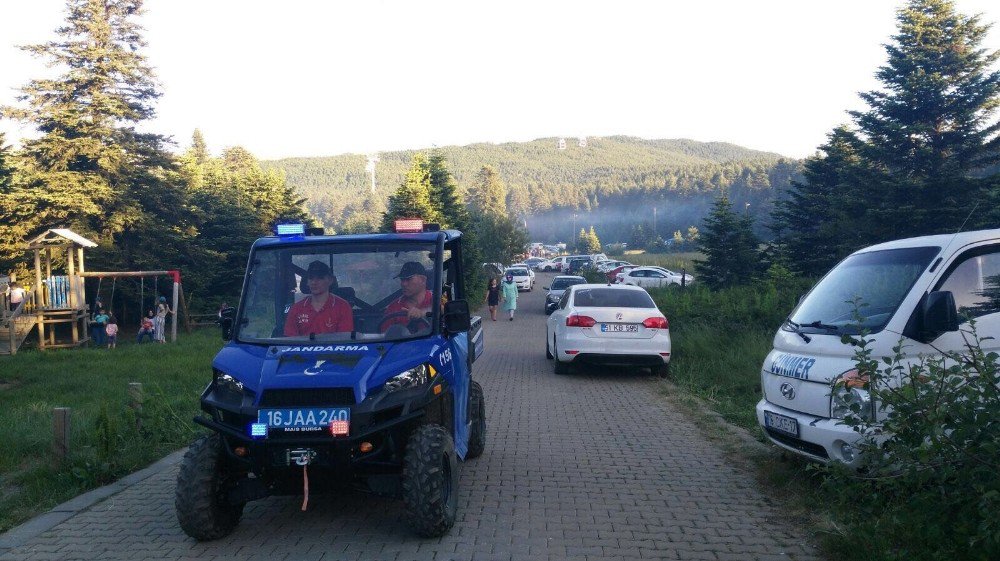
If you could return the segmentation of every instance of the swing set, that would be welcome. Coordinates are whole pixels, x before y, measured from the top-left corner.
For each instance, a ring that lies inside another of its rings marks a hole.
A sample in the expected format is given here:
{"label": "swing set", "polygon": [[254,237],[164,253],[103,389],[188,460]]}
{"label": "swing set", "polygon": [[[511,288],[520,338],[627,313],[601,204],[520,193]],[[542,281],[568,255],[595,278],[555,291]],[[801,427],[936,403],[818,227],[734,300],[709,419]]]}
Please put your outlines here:
{"label": "swing set", "polygon": [[[96,293],[90,319],[96,314],[97,302],[101,302],[103,308],[113,313],[115,309],[114,303],[118,278],[139,278],[139,318],[145,317],[145,310],[155,310],[161,294],[158,287],[159,277],[168,276],[173,280],[172,299],[170,308],[174,314],[174,318],[178,317],[178,303],[186,308],[179,270],[162,270],[157,271],[101,272],[86,272],[79,275],[84,278],[98,278]],[[106,307],[104,307],[101,292],[103,281],[106,277],[111,279],[111,285],[110,298]],[[149,306],[145,307],[145,280],[151,277],[153,281],[153,287],[151,293],[151,302]],[[177,322],[175,318],[171,322],[171,341],[176,342]],[[126,317],[126,309],[123,303],[121,316]]]}
{"label": "swing set", "polygon": [[[177,332],[178,304],[184,304],[180,270],[99,272],[85,271],[84,250],[98,245],[66,228],[49,229],[27,242],[27,249],[34,252],[34,286],[24,283],[27,290],[25,302],[17,318],[10,318],[11,322],[18,321],[20,326],[16,337],[11,337],[10,349],[0,348],[0,354],[14,354],[30,333],[37,329],[38,349],[78,347],[90,341],[88,326],[94,315],[88,308],[84,279],[98,278],[96,300],[100,300],[100,292],[104,278],[111,278],[111,297],[108,308],[113,306],[118,278],[138,278],[140,285],[140,313],[145,301],[145,280],[152,278],[154,303],[159,296],[158,278],[166,276],[172,279],[171,309],[174,313],[171,322],[171,341],[175,343]],[[53,275],[53,256],[65,258],[65,275]],[[66,325],[70,334],[66,338]],[[63,332],[57,338],[57,331]]]}

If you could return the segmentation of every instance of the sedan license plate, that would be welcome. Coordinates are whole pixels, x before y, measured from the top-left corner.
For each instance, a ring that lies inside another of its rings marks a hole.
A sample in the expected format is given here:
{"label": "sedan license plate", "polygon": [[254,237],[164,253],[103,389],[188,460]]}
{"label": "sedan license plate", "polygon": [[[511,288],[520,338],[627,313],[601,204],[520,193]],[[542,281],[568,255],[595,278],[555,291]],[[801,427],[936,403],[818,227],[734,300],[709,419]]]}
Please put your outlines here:
{"label": "sedan license plate", "polygon": [[604,332],[616,333],[620,332],[629,333],[637,333],[639,325],[637,324],[611,323],[601,323],[601,331]]}
{"label": "sedan license plate", "polygon": [[258,411],[258,423],[267,424],[269,431],[282,431],[286,433],[300,432],[304,433],[317,432],[329,430],[335,435],[345,435],[349,434],[350,408],[287,408],[285,409],[263,409]]}
{"label": "sedan license plate", "polygon": [[764,411],[765,426],[775,430],[795,437],[799,436],[798,424],[796,419],[768,411]]}

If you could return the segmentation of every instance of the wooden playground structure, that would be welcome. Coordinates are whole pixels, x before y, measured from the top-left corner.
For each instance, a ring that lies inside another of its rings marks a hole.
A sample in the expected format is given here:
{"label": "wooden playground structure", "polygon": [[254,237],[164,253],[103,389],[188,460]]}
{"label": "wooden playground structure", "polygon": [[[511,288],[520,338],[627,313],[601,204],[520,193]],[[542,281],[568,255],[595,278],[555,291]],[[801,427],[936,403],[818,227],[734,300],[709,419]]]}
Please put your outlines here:
{"label": "wooden playground structure", "polygon": [[[5,300],[0,309],[0,354],[15,354],[34,329],[37,333],[37,345],[40,350],[78,347],[90,341],[89,324],[92,316],[87,301],[84,279],[171,276],[173,281],[171,310],[175,311],[170,324],[172,342],[176,342],[178,304],[182,294],[180,270],[105,272],[85,271],[84,248],[96,248],[97,244],[67,229],[50,229],[28,241],[26,249],[34,251],[34,278],[31,286],[24,286],[26,294],[22,302],[13,306]],[[53,274],[53,257],[65,257],[65,275]],[[63,331],[64,335],[58,336],[57,331]]]}

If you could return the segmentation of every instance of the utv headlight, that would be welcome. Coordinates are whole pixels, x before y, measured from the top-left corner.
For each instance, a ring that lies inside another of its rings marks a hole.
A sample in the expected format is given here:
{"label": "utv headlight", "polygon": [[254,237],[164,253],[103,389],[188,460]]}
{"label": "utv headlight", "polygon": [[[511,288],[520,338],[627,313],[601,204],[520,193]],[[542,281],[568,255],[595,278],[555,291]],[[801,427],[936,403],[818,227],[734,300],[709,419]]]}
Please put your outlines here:
{"label": "utv headlight", "polygon": [[242,403],[244,392],[244,384],[231,375],[215,370],[215,381],[216,393],[221,400],[225,402],[238,404]]}
{"label": "utv headlight", "polygon": [[405,371],[389,379],[384,385],[385,391],[390,392],[416,387],[424,384],[428,381],[427,366],[423,364]]}

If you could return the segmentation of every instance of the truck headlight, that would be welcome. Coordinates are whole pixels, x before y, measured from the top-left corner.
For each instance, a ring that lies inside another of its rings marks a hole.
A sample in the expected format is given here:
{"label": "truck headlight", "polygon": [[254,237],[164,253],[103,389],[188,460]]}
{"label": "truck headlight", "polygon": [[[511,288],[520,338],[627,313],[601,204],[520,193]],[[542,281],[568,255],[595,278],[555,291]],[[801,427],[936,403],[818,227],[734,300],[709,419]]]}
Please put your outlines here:
{"label": "truck headlight", "polygon": [[223,402],[238,404],[242,403],[244,392],[244,384],[234,377],[215,369],[214,373],[215,377],[214,381],[217,395]]}
{"label": "truck headlight", "polygon": [[426,365],[422,364],[418,366],[407,370],[389,379],[384,385],[385,391],[390,392],[416,387],[424,384],[428,381],[427,369]]}
{"label": "truck headlight", "polygon": [[853,413],[865,420],[874,420],[874,410],[869,392],[864,389],[869,380],[867,376],[859,373],[857,369],[853,369],[842,374],[834,381],[831,396],[831,418],[842,419]]}

